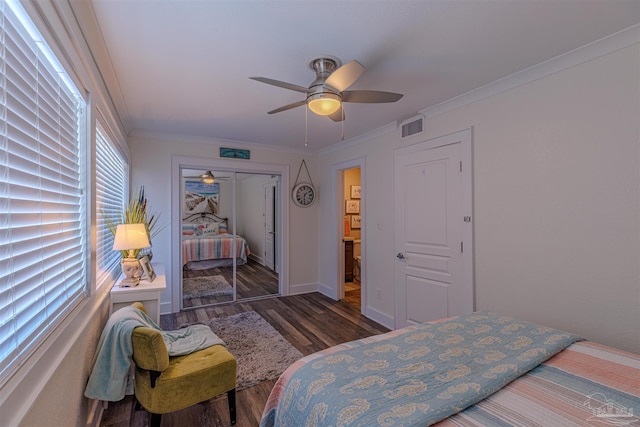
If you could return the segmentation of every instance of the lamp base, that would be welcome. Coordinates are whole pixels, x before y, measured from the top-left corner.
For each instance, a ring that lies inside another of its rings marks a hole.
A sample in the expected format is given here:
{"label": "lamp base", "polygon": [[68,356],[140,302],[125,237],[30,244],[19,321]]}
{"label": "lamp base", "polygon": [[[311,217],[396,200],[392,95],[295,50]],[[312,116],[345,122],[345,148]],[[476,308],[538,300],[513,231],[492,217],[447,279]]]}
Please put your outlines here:
{"label": "lamp base", "polygon": [[119,286],[122,288],[135,287],[139,285],[139,279],[129,278],[125,278],[120,282]]}
{"label": "lamp base", "polygon": [[132,258],[128,257],[122,259],[121,264],[122,270],[125,277],[120,283],[120,287],[133,287],[138,286],[142,272],[139,262],[136,258]]}

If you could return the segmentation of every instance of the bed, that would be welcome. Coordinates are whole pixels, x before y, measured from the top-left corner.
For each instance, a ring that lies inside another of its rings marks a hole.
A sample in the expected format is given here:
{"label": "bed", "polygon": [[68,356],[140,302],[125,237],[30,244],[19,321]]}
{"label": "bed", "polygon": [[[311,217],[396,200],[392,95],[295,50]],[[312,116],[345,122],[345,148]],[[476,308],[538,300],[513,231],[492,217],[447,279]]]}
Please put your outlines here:
{"label": "bed", "polygon": [[632,412],[640,410],[640,356],[583,340],[576,335],[488,312],[476,313],[405,328],[333,347],[300,359],[285,371],[274,385],[264,410],[260,426],[423,426],[427,425],[472,427],[512,425],[529,426],[640,425],[640,418]]}
{"label": "bed", "polygon": [[227,227],[227,219],[214,214],[206,213],[198,213],[184,218],[182,225],[182,260],[184,269],[199,270],[220,267],[232,266],[234,261],[234,247],[236,265],[242,265],[246,263],[250,250],[247,242],[242,236],[230,234]]}

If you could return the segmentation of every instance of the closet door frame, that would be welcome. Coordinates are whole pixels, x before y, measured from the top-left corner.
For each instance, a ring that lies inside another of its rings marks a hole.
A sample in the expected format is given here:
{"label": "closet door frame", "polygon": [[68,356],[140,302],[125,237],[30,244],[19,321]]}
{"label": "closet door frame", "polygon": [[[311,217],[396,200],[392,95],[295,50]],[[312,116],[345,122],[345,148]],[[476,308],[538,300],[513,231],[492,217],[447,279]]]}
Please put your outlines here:
{"label": "closet door frame", "polygon": [[[182,283],[181,224],[181,169],[201,169],[205,170],[214,169],[227,172],[268,174],[280,175],[281,183],[279,187],[279,192],[289,188],[289,165],[257,162],[241,160],[228,160],[217,158],[209,158],[185,156],[172,156],[171,179],[171,259],[171,313],[179,312],[181,305],[181,292],[178,284]],[[278,198],[279,208],[278,223],[279,231],[276,257],[280,259],[280,270],[279,275],[281,295],[289,295],[289,213],[288,198],[279,193]]]}

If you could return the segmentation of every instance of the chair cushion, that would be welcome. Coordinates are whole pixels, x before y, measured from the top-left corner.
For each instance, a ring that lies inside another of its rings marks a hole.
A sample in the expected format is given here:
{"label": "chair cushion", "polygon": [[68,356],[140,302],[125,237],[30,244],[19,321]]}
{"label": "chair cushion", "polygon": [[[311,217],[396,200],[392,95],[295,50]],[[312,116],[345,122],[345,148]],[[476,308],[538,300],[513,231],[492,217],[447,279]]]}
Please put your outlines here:
{"label": "chair cushion", "polygon": [[142,406],[149,412],[160,414],[176,411],[210,399],[235,388],[237,363],[233,355],[222,345],[215,345],[184,356],[170,357],[168,366],[161,374],[156,381],[155,388],[151,388],[149,371],[136,366],[135,381],[135,395]]}

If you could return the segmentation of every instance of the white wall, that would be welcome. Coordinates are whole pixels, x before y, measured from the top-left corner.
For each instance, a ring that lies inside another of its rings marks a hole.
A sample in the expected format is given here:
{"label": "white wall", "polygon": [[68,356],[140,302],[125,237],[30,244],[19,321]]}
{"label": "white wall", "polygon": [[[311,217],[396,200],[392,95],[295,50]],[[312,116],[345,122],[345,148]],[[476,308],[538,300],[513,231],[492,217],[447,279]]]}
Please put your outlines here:
{"label": "white wall", "polygon": [[226,181],[218,180],[219,188],[219,211],[217,215],[223,218],[227,218],[227,224],[228,230],[231,234],[233,231],[234,222],[233,215],[233,186],[231,181]]}
{"label": "white wall", "polygon": [[[87,381],[90,374],[100,335],[108,317],[108,298],[102,297],[99,305],[88,304],[80,313],[71,326],[66,328],[59,339],[62,342],[66,341],[66,335],[73,336],[69,343],[62,344],[65,350],[59,357],[53,357],[48,353],[36,362],[37,366],[33,368],[30,377],[39,374],[48,379],[44,381],[40,378],[25,380],[10,395],[0,408],[0,425],[6,426],[17,425],[26,427],[37,426],[85,426],[91,423],[98,425],[102,411],[101,402],[88,399],[83,396]],[[24,399],[31,393],[38,395],[36,399],[18,424],[12,418],[21,408]]]}
{"label": "white wall", "polygon": [[[472,127],[474,153],[475,286],[477,309],[498,311],[532,321],[575,332],[588,339],[640,353],[640,44],[627,47],[427,119],[424,140]],[[391,203],[393,149],[403,145],[395,133],[380,133],[362,142],[346,144],[344,149],[325,150],[318,158],[321,186],[326,187],[332,184],[331,166],[346,159],[366,156],[366,232],[368,306],[382,316],[393,317],[394,259]],[[336,248],[320,233],[320,282],[325,286],[334,287],[330,270],[335,269],[334,253]],[[322,199],[319,212],[320,230],[332,226],[330,201]],[[382,289],[384,300],[374,298],[377,287]]]}
{"label": "white wall", "polygon": [[[393,173],[392,169],[395,134],[395,126],[388,126],[370,135],[350,143],[345,148],[328,150],[318,156],[318,170],[321,171],[319,182],[321,187],[325,189],[324,196],[320,198],[318,234],[319,246],[319,279],[322,291],[331,297],[336,298],[339,277],[337,273],[340,253],[337,247],[343,243],[338,239],[339,229],[343,227],[343,209],[336,206],[337,200],[343,203],[343,187],[337,188],[337,179],[332,170],[333,166],[349,160],[365,157],[365,165],[361,172],[361,184],[362,190],[361,209],[363,222],[361,232],[363,242],[366,246],[365,275],[366,281],[364,298],[366,302],[365,315],[387,326],[393,326],[394,303],[394,265],[393,230]],[[327,197],[328,189],[338,192],[339,197]]]}
{"label": "white wall", "polygon": [[[161,214],[160,223],[166,226],[153,242],[154,262],[162,262],[165,267],[168,289],[162,294],[161,309],[163,314],[180,309],[171,305],[172,279],[172,244],[180,245],[180,242],[172,242],[172,227],[179,227],[180,218],[172,218],[171,189],[175,186],[171,181],[172,157],[177,156],[193,156],[204,160],[219,161],[219,146],[231,146],[251,149],[251,162],[274,164],[289,166],[289,176],[298,169],[301,162],[304,157],[313,177],[317,176],[315,155],[306,152],[302,149],[296,152],[275,147],[259,147],[254,145],[209,139],[180,136],[153,135],[134,132],[128,139],[132,156],[132,175],[131,184],[134,189],[144,185],[147,198],[152,210]],[[317,260],[318,256],[316,240],[317,218],[317,207],[299,208],[292,204],[290,194],[292,188],[283,188],[282,197],[289,202],[289,246],[291,247],[289,261],[289,288],[291,293],[317,288],[318,266]],[[290,186],[294,184],[290,177]]]}

